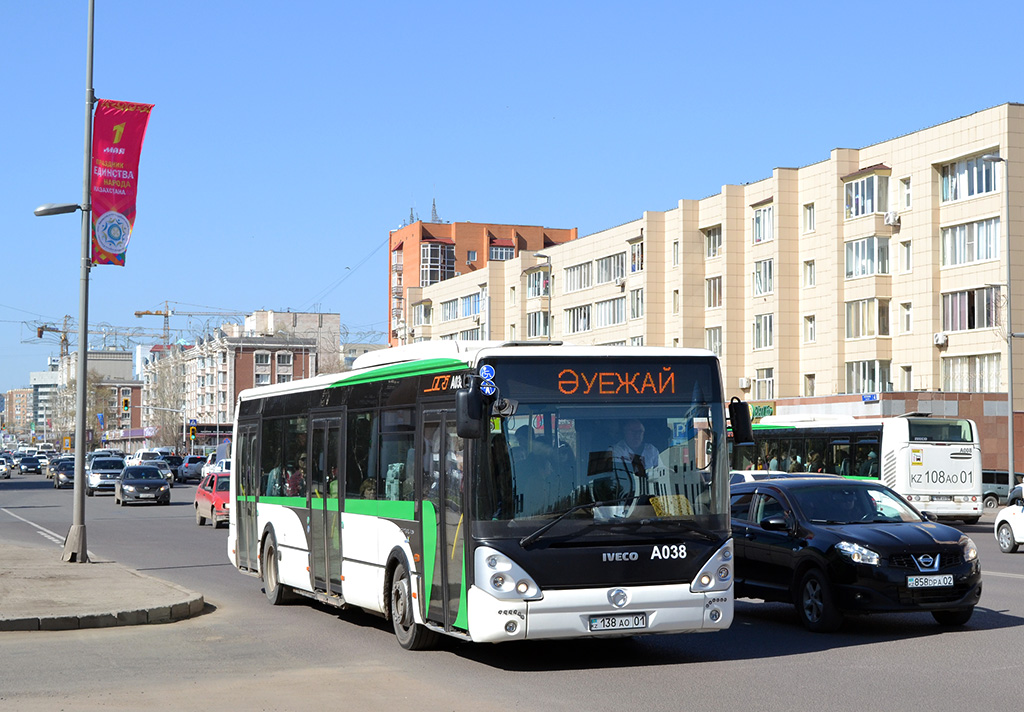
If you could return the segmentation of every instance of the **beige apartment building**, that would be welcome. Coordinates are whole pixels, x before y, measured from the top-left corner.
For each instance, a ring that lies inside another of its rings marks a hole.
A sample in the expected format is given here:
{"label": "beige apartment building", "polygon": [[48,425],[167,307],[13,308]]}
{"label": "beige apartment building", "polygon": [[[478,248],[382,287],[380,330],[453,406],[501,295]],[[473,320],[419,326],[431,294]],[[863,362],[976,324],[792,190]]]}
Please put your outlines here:
{"label": "beige apartment building", "polygon": [[[560,340],[580,344],[705,347],[720,355],[726,392],[754,403],[756,414],[810,411],[869,417],[917,411],[976,419],[979,424],[986,468],[1007,468],[1007,299],[1018,294],[1014,315],[1024,303],[1020,241],[1006,238],[1024,234],[1024,151],[1024,105],[1004,104],[861,149],[834,148],[826,159],[804,167],[774,169],[768,179],[723,187],[720,193],[701,199],[682,199],[670,210],[644,212],[641,218],[576,240],[518,251],[512,260],[489,262],[472,271],[425,286],[405,287],[398,343],[434,339]],[[1015,362],[1015,425],[1019,423],[1022,394],[1021,355]],[[1016,461],[1020,464],[1022,431],[1015,426]],[[1008,258],[1013,275],[1007,292]],[[1023,332],[1019,315],[1012,322]]]}

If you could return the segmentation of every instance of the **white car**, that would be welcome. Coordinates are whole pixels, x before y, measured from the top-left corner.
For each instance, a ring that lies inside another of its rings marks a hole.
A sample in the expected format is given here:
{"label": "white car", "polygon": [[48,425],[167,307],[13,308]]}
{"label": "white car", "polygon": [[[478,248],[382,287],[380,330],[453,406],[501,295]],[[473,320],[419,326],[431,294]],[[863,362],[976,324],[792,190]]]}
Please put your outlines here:
{"label": "white car", "polygon": [[994,525],[994,533],[1000,549],[1004,553],[1013,553],[1017,551],[1019,545],[1024,544],[1024,494],[1022,494],[1022,485],[1016,485],[1009,494],[1007,506],[1003,508],[997,513]]}

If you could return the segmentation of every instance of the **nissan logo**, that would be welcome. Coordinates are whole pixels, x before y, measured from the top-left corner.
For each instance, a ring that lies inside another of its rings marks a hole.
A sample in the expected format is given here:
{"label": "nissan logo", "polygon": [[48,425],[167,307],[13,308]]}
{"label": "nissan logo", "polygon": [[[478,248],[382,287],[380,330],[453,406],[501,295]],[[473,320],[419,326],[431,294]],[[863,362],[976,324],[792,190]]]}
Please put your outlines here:
{"label": "nissan logo", "polygon": [[931,568],[934,563],[934,558],[928,554],[924,554],[919,557],[919,562],[922,567],[927,568]]}
{"label": "nissan logo", "polygon": [[608,599],[612,606],[619,608],[624,607],[628,602],[629,597],[626,591],[620,588],[613,589],[608,592]]}

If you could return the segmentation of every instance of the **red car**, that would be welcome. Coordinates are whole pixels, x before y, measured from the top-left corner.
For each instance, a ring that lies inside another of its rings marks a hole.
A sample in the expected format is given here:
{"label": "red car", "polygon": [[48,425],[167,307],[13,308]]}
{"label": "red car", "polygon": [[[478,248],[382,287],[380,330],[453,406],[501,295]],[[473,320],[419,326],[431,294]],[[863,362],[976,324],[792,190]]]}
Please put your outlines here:
{"label": "red car", "polygon": [[230,472],[216,472],[205,475],[196,490],[195,501],[195,515],[197,525],[203,526],[208,518],[216,528],[229,523],[229,498]]}

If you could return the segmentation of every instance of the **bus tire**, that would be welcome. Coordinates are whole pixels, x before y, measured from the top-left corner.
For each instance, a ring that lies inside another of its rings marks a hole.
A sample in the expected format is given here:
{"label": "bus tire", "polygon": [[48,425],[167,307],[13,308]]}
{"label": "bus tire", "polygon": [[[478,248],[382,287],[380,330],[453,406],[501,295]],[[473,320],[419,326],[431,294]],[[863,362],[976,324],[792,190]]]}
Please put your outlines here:
{"label": "bus tire", "polygon": [[820,569],[813,568],[805,572],[801,578],[796,588],[795,603],[798,615],[803,626],[813,632],[833,632],[841,626],[843,619],[843,614],[835,604],[827,577]]}
{"label": "bus tire", "polygon": [[431,647],[436,641],[436,633],[415,622],[413,612],[414,600],[412,596],[411,578],[407,570],[404,562],[398,562],[392,576],[389,599],[390,616],[395,634],[401,646],[407,650],[422,650]]}
{"label": "bus tire", "polygon": [[277,557],[278,553],[275,536],[271,534],[266,537],[263,545],[262,562],[262,568],[265,594],[272,605],[280,605],[288,600],[288,595],[287,587],[281,584],[278,573],[278,564]]}

